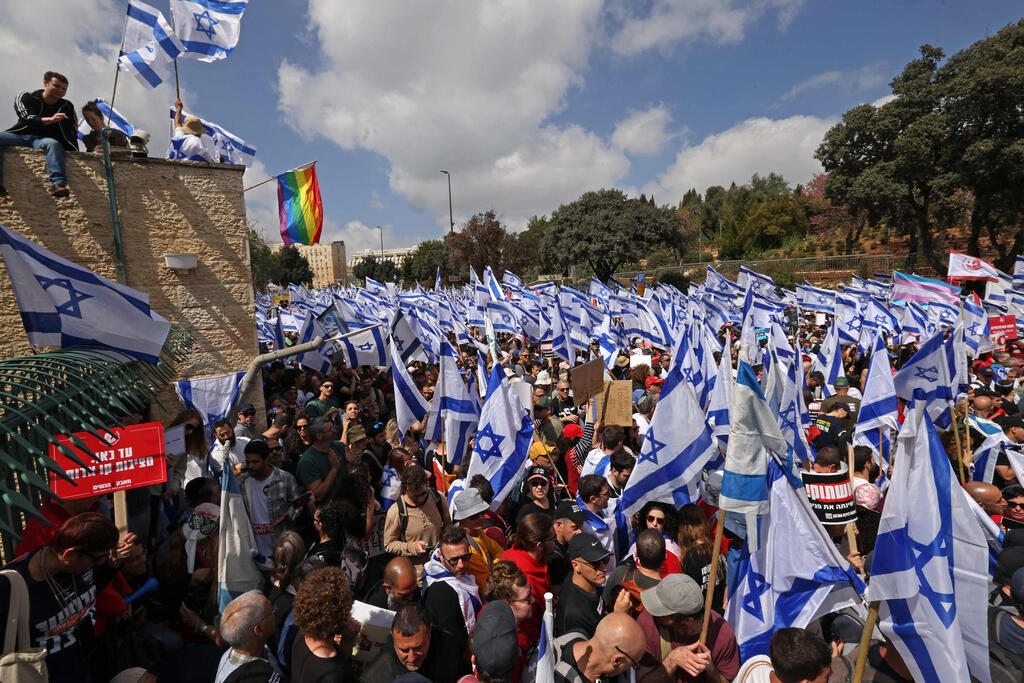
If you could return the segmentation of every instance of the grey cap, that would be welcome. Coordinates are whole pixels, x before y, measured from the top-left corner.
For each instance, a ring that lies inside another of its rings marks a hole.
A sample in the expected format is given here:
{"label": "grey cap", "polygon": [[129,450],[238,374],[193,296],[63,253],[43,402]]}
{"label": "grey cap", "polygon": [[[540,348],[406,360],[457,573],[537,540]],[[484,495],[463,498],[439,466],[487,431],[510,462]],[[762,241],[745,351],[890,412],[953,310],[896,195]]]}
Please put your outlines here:
{"label": "grey cap", "polygon": [[483,499],[478,489],[471,487],[458,493],[453,500],[454,506],[453,521],[460,521],[471,517],[476,514],[487,510],[489,506]]}
{"label": "grey cap", "polygon": [[655,586],[641,592],[641,598],[644,608],[654,617],[666,617],[676,615],[692,615],[702,611],[704,604],[704,598],[700,587],[692,578],[685,574],[674,573],[665,577]]}

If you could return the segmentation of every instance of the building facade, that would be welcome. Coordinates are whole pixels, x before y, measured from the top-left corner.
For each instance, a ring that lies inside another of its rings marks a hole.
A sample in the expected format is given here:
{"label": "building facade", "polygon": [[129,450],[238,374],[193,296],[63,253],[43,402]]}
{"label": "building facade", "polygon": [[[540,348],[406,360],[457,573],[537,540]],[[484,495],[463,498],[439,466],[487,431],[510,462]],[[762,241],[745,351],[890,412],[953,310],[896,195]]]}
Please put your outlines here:
{"label": "building facade", "polygon": [[[383,259],[392,262],[397,268],[401,268],[404,261],[415,251],[416,247],[408,247],[404,248],[391,249],[383,251]],[[367,257],[380,260],[382,256],[381,250],[365,249],[354,255],[348,262],[348,268],[352,269],[361,261]]]}
{"label": "building facade", "polygon": [[[307,245],[295,244],[299,252],[307,260],[313,273],[313,288],[320,288],[339,283],[348,285],[348,266],[346,262],[346,250],[344,241],[339,240],[325,244]],[[272,251],[277,252],[284,246],[281,242],[268,245]]]}

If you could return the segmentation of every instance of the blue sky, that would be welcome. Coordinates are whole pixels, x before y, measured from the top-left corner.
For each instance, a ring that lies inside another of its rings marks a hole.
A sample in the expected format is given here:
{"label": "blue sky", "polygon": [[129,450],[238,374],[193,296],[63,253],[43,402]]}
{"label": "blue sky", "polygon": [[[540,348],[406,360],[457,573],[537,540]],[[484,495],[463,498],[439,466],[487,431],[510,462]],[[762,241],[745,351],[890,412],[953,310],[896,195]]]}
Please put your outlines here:
{"label": "blue sky", "polygon": [[[886,97],[889,81],[925,42],[955,52],[1021,18],[1020,2],[851,2],[799,0],[605,0],[433,0],[252,0],[243,20],[240,44],[228,59],[212,64],[180,60],[182,97],[188,109],[218,123],[257,147],[258,164],[246,173],[247,185],[316,158],[326,218],[324,239],[345,239],[350,254],[378,244],[377,224],[384,227],[385,247],[405,247],[443,234],[448,224],[448,194],[442,168],[451,171],[455,222],[493,207],[512,229],[522,229],[531,215],[548,213],[587,190],[615,186],[632,194],[653,193],[659,203],[677,203],[687,188],[748,181],[752,173],[780,172],[793,184],[807,180],[819,168],[812,155],[823,134],[849,107]],[[109,98],[126,0],[1,0],[6,20],[0,31],[0,101],[9,102],[20,90],[35,89],[45,69],[63,70],[71,80],[69,97],[77,106],[97,95]],[[124,74],[119,82],[116,106],[125,116],[154,133],[151,149],[159,153],[166,142],[165,108],[174,98],[172,85],[149,91]],[[276,236],[276,193],[270,184],[247,194],[249,214],[269,236]],[[150,2],[169,16],[166,0]]]}

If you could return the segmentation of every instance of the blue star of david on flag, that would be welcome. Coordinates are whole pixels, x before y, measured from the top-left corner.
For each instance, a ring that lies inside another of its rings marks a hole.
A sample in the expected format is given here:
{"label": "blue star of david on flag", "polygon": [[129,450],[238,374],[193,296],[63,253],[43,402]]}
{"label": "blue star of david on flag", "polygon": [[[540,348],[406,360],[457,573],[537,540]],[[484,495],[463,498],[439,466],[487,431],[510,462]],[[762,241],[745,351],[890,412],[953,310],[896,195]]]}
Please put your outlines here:
{"label": "blue star of david on flag", "polygon": [[216,33],[214,27],[221,22],[219,22],[211,17],[209,10],[205,10],[203,13],[193,13],[193,16],[196,22],[196,30],[206,35],[211,40]]}
{"label": "blue star of david on flag", "polygon": [[374,344],[371,342],[367,342],[360,344],[356,345],[356,348],[363,351],[368,351],[374,348]]}
{"label": "blue star of david on flag", "polygon": [[71,282],[68,278],[52,278],[36,275],[36,278],[45,291],[52,287],[68,290],[69,301],[56,306],[56,310],[61,314],[77,318],[82,318],[79,302],[92,298],[94,298],[90,295],[81,293],[74,288]]}
{"label": "blue star of david on flag", "polygon": [[919,367],[915,368],[915,373],[914,377],[923,379],[928,382],[933,382],[937,381],[938,375],[938,368],[932,366],[930,367]]}
{"label": "blue star of david on flag", "polygon": [[[483,463],[493,458],[501,458],[502,456],[500,445],[506,437],[494,432],[491,424],[486,424],[477,431],[476,444],[477,450]],[[490,443],[489,447],[484,447],[484,439],[488,439]]]}
{"label": "blue star of david on flag", "polygon": [[760,621],[764,623],[764,617],[761,598],[770,588],[770,584],[766,581],[764,576],[751,569],[747,573],[746,581],[747,591],[742,600],[742,609]]}
{"label": "blue star of david on flag", "polygon": [[[648,430],[644,437],[644,441],[645,447],[640,451],[638,462],[651,462],[656,465],[658,464],[657,456],[660,451],[665,448],[667,444],[657,440],[655,437],[653,428]],[[646,448],[646,444],[650,444],[650,448]]]}

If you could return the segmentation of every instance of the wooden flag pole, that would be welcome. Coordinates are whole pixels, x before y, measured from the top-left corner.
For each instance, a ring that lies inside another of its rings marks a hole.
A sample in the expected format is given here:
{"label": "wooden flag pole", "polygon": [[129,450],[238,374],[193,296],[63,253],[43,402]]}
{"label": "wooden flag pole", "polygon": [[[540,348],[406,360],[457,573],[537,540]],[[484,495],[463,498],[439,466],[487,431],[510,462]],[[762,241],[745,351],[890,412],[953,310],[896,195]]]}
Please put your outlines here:
{"label": "wooden flag pole", "polygon": [[[855,522],[849,522],[846,526],[846,530],[847,538],[851,554],[858,554],[858,550],[856,538]],[[853,494],[854,455],[853,446],[848,443],[848,462],[851,492]]]}
{"label": "wooden flag pole", "polygon": [[877,622],[879,605],[879,601],[874,601],[870,603],[868,613],[858,648],[858,654],[852,678],[852,683],[862,683],[871,639],[871,635]]}
{"label": "wooden flag pole", "polygon": [[[276,179],[276,176],[273,176],[243,189],[243,193]],[[313,161],[305,163],[291,169],[286,170],[285,173],[306,168],[315,164],[318,160],[313,160]]]}
{"label": "wooden flag pole", "polygon": [[699,642],[706,645],[709,628],[711,610],[716,583],[719,563],[719,557],[722,543],[724,523],[724,512],[720,508],[716,514],[717,521],[712,554],[712,558],[707,593],[705,598],[703,619]]}
{"label": "wooden flag pole", "polygon": [[176,99],[180,100],[180,93],[179,80],[177,60],[175,58],[173,61],[174,67],[175,79]]}

